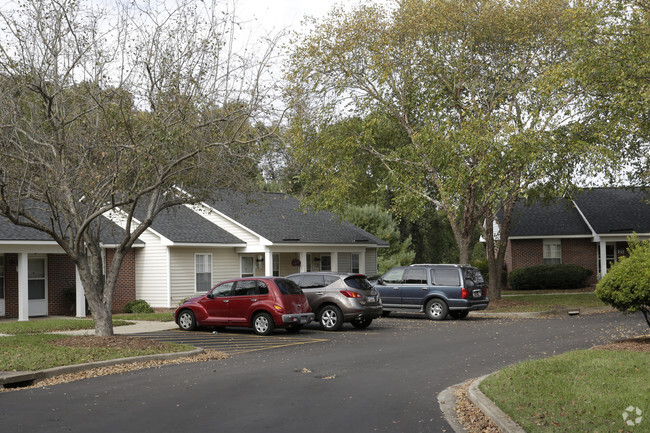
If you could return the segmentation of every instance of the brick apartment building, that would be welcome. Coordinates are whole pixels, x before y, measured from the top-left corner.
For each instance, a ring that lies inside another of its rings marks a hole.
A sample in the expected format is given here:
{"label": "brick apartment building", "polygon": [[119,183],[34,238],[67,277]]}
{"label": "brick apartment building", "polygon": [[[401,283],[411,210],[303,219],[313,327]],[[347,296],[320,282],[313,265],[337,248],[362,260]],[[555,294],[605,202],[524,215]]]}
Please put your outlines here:
{"label": "brick apartment building", "polygon": [[580,192],[571,198],[559,198],[546,203],[539,202],[533,203],[519,202],[516,207],[506,254],[506,267],[508,272],[519,268],[537,265],[562,263],[578,265],[593,271],[590,283],[595,283],[599,275],[605,273],[618,258],[627,254],[627,238],[635,234],[642,240],[650,239],[650,194],[639,189],[627,188],[595,188]]}

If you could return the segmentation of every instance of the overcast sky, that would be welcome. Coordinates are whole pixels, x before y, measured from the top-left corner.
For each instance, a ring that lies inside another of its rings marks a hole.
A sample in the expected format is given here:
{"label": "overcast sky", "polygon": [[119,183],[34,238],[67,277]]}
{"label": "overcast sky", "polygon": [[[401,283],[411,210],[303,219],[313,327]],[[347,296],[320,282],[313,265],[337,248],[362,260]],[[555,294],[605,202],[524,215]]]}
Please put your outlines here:
{"label": "overcast sky", "polygon": [[235,6],[237,15],[243,19],[254,19],[256,23],[267,32],[276,32],[285,28],[289,28],[293,30],[299,30],[300,23],[304,16],[309,15],[320,17],[324,16],[333,6],[341,2],[338,0],[235,0]]}

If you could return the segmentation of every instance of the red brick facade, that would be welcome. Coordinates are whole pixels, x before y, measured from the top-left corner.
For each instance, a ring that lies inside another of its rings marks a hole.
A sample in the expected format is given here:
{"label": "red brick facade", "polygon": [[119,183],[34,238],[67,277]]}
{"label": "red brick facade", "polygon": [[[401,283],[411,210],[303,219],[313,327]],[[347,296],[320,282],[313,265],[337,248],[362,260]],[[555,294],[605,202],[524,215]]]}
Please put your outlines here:
{"label": "red brick facade", "polygon": [[[73,263],[65,254],[47,254],[47,283],[48,315],[75,316],[75,293],[76,271]],[[135,252],[131,249],[124,258],[114,294],[113,313],[120,313],[128,302],[135,300]],[[19,317],[18,304],[18,279],[17,268],[18,254],[5,254],[5,318],[15,318]],[[113,251],[107,249],[107,260],[110,264]]]}
{"label": "red brick facade", "polygon": [[[590,238],[570,238],[566,239],[561,239],[562,263],[577,265],[592,270],[593,274],[588,281],[589,284],[595,284],[597,280],[598,255],[598,244],[593,242]],[[543,264],[543,239],[517,239],[509,241],[508,250],[506,256],[506,267],[509,273],[515,269]]]}

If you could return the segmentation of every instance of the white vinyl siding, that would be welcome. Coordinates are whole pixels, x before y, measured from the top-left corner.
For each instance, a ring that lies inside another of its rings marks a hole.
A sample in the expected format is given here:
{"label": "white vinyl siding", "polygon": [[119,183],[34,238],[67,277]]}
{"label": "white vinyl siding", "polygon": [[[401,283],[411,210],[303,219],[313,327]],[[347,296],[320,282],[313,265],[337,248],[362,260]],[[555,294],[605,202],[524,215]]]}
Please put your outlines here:
{"label": "white vinyl siding", "polygon": [[146,247],[142,248],[135,248],[135,269],[136,291],[136,299],[142,299],[148,302],[152,307],[161,308],[175,307],[175,305],[169,305],[168,289],[167,250],[167,246],[162,245],[159,237],[151,232],[147,231],[141,235],[139,239],[146,243]]}
{"label": "white vinyl siding", "polygon": [[365,270],[363,273],[370,277],[370,276],[374,276],[378,275],[377,251],[377,249],[366,249],[365,256]]}
{"label": "white vinyl siding", "polygon": [[557,239],[543,239],[543,264],[561,264],[562,253],[561,244],[561,240]]}
{"label": "white vinyl siding", "polygon": [[238,254],[234,252],[232,248],[199,249],[188,247],[177,247],[170,249],[172,299],[172,307],[176,307],[181,300],[198,295],[195,291],[195,270],[194,255],[200,253],[212,255],[212,280],[211,285],[213,286],[222,281],[239,277],[239,271],[240,267]]}
{"label": "white vinyl siding", "polygon": [[347,273],[351,272],[351,253],[338,253],[338,271],[340,272]]}

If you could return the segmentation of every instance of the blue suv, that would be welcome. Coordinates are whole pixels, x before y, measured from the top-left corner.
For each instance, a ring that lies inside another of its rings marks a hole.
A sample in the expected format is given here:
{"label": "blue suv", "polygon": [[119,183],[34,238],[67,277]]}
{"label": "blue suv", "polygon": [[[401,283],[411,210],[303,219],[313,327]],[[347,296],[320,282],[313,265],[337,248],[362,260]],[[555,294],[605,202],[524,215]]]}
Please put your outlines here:
{"label": "blue suv", "polygon": [[392,311],[405,311],[424,312],[431,320],[444,320],[448,315],[453,319],[464,319],[470,311],[483,310],[488,307],[487,286],[480,272],[477,268],[467,265],[441,264],[416,264],[409,266],[394,267],[376,281],[376,288],[380,295],[383,305],[383,317],[387,316]]}

